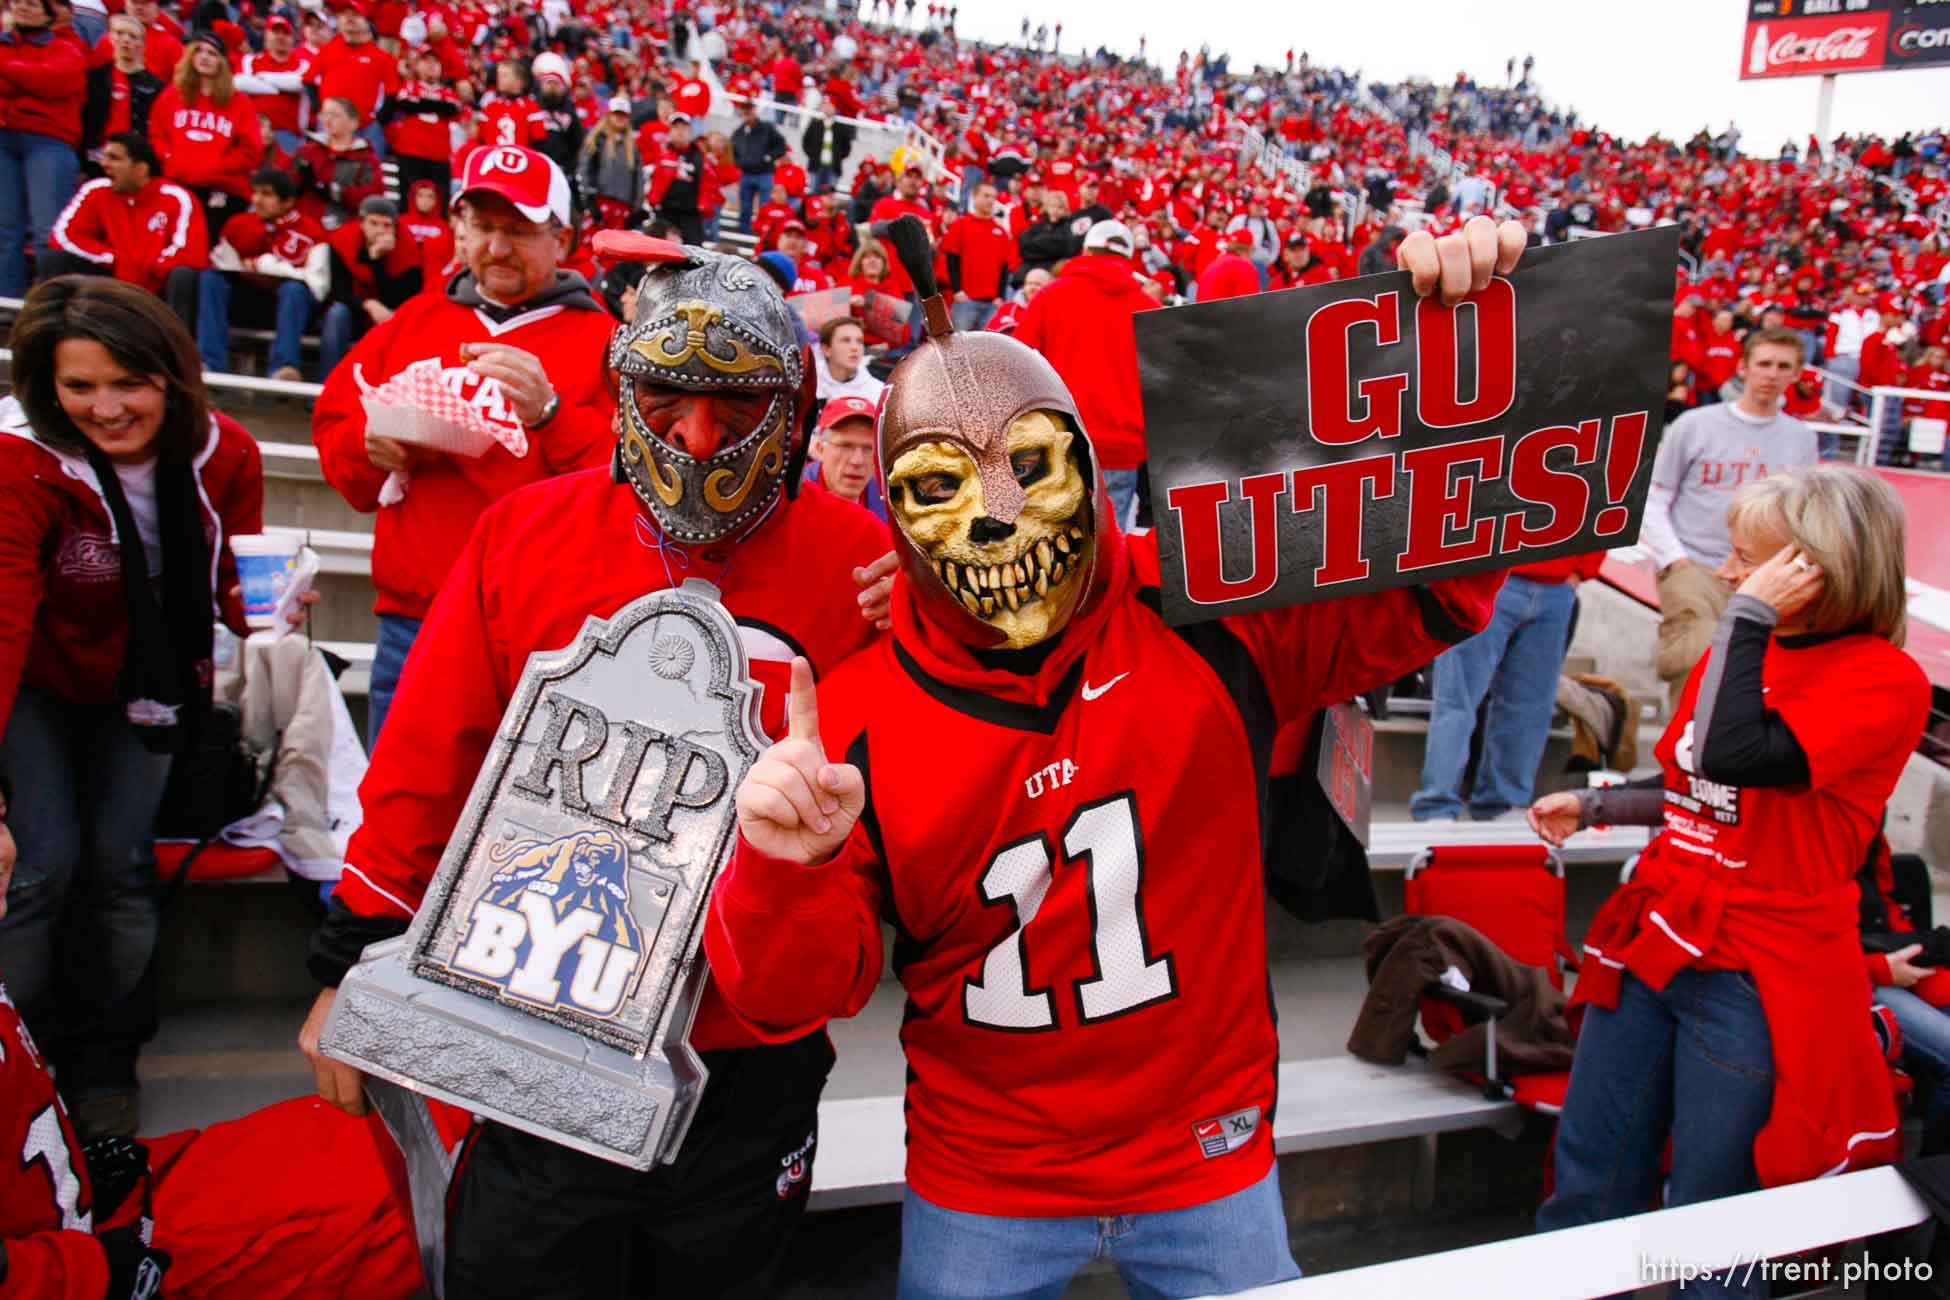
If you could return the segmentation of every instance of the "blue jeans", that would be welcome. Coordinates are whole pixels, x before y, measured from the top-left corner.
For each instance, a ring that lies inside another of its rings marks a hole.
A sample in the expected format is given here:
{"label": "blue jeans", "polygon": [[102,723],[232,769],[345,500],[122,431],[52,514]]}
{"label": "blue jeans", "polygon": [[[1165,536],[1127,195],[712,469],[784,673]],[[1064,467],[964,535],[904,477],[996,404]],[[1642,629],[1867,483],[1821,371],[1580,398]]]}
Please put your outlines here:
{"label": "blue jeans", "polygon": [[974,190],[985,179],[985,172],[981,167],[970,162],[963,165],[958,203],[959,210],[967,212],[971,203]]}
{"label": "blue jeans", "polygon": [[1132,509],[1136,494],[1139,470],[1135,469],[1120,470],[1106,469],[1102,471],[1107,494],[1110,498],[1114,514],[1120,526],[1126,528],[1130,526]]}
{"label": "blue jeans", "polygon": [[[287,155],[294,158],[306,141],[306,136],[296,131],[273,128],[272,135],[277,147]],[[443,194],[443,200],[447,197]]]}
{"label": "blue jeans", "polygon": [[1875,986],[1872,999],[1893,1012],[1903,1036],[1902,1065],[1915,1081],[1923,1127],[1921,1155],[1932,1156],[1950,1150],[1950,1012],[1935,1008],[1909,990],[1891,986]]}
{"label": "blue jeans", "polygon": [[359,129],[357,134],[372,143],[376,155],[383,163],[390,155],[383,128],[377,121],[371,121]]}
{"label": "blue jeans", "polygon": [[995,300],[979,300],[957,301],[950,306],[951,318],[956,329],[965,332],[979,331],[995,309]]}
{"label": "blue jeans", "polygon": [[[1555,1144],[1555,1192],[1537,1213],[1538,1230],[1550,1231],[1636,1214],[1657,1207],[1661,1150],[1670,1132],[1672,1157],[1665,1204],[1677,1207],[1758,1190],[1752,1143],[1772,1110],[1774,1075],[1771,1041],[1758,993],[1746,972],[1684,969],[1660,992],[1626,972],[1615,1009],[1587,1008]],[[1745,1287],[1727,1285],[1723,1278],[1691,1283],[1679,1293],[1691,1297],[1765,1297],[1768,1283],[1756,1277]]]}
{"label": "blue jeans", "polygon": [[823,194],[836,187],[840,172],[838,168],[823,166],[817,166],[812,169],[809,181],[809,194]]}
{"label": "blue jeans", "polygon": [[1420,787],[1410,801],[1411,816],[1418,821],[1459,817],[1463,806],[1460,792],[1479,706],[1488,698],[1480,761],[1469,799],[1470,814],[1482,820],[1528,804],[1545,744],[1576,593],[1569,583],[1539,583],[1511,575],[1499,593],[1490,623],[1482,632],[1445,650],[1433,664],[1433,704]]}
{"label": "blue jeans", "polygon": [[378,618],[378,627],[368,695],[367,749],[369,753],[375,750],[378,737],[388,714],[408,656],[421,627],[421,621],[404,616],[381,614]]}
{"label": "blue jeans", "polygon": [[15,130],[0,130],[0,296],[22,298],[28,284],[26,261],[30,238],[37,255],[46,255],[50,230],[78,186],[78,163],[73,146],[53,137]]}
{"label": "blue jeans", "polygon": [[1274,1168],[1252,1186],[1210,1202],[1180,1210],[1128,1215],[1049,1218],[988,1216],[944,1209],[908,1191],[903,1206],[898,1300],[1058,1300],[1073,1276],[1090,1260],[1103,1257],[1113,1262],[1134,1300],[1158,1300],[1232,1292],[1300,1277],[1290,1249],[1276,1172]]}
{"label": "blue jeans", "polygon": [[144,749],[118,704],[78,706],[23,684],[0,743],[0,768],[13,792],[8,822],[17,843],[18,860],[7,894],[7,914],[0,922],[0,972],[30,1031],[59,1071],[61,1092],[72,1101],[134,1089],[137,1049],[155,1030],[154,983],[144,977],[154,956],[159,914],[152,835],[172,760]]}
{"label": "blue jeans", "polygon": [[[205,370],[227,371],[230,365],[229,354],[230,307],[233,291],[231,273],[215,270],[204,270],[199,280],[199,304],[196,335]],[[299,280],[281,280],[276,287],[274,309],[274,336],[267,367],[271,373],[285,366],[297,368],[300,364],[301,341],[315,304],[310,290]]]}
{"label": "blue jeans", "polygon": [[773,182],[773,173],[769,171],[761,173],[741,173],[737,187],[739,207],[738,229],[742,233],[750,233],[754,216],[758,208],[768,201]]}
{"label": "blue jeans", "polygon": [[352,308],[343,303],[332,303],[324,312],[319,331],[321,360],[319,378],[321,383],[327,379],[353,343],[355,320]]}

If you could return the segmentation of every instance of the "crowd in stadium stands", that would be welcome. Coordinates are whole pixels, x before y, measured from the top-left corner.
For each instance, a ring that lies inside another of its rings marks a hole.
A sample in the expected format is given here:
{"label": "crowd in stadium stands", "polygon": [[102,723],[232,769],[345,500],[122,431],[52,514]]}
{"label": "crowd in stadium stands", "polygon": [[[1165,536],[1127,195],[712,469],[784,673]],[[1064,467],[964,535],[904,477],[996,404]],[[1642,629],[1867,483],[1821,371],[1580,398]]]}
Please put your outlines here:
{"label": "crowd in stadium stands", "polygon": [[[949,6],[924,14],[741,4],[551,3],[534,10],[454,1],[356,0],[294,7],[134,0],[111,18],[96,0],[21,5],[0,45],[0,296],[18,296],[30,279],[87,265],[165,293],[197,330],[207,366],[228,369],[228,325],[273,326],[270,371],[298,378],[300,337],[318,332],[326,365],[413,292],[443,290],[453,245],[442,225],[452,176],[471,150],[505,143],[537,146],[571,177],[581,232],[662,218],[690,242],[711,241],[727,221],[792,262],[789,290],[907,291],[891,258],[875,257],[862,226],[910,212],[930,222],[962,326],[1016,321],[1029,274],[1075,259],[1093,222],[1122,220],[1143,290],[1160,303],[1308,284],[1386,268],[1404,226],[1449,230],[1475,211],[1513,212],[1551,241],[1675,220],[1685,231],[1671,401],[1686,408],[1722,397],[1738,336],[1777,321],[1809,338],[1809,364],[1860,384],[1945,389],[1945,160],[1941,132],[1785,146],[1775,159],[1742,156],[1736,127],[1681,142],[1619,140],[1546,103],[1533,89],[1531,59],[1508,61],[1505,83],[1371,85],[1289,50],[1285,67],[1234,74],[1225,55],[1185,54],[1165,69],[1109,55],[1056,58],[1047,29],[1009,49],[957,41]],[[918,123],[942,146],[939,161],[859,156],[859,121]],[[700,56],[743,104],[735,130],[701,132]],[[1839,414],[1851,390],[1808,381],[1789,398],[1795,414]],[[1250,128],[1305,171],[1246,165],[1237,146]],[[1913,400],[1885,411],[1891,436],[1906,416],[1942,417],[1948,404]],[[871,343],[901,350],[905,324],[866,319]],[[602,269],[582,252],[569,265],[597,280]],[[384,160],[397,164],[397,199],[388,196]],[[1908,454],[1887,436],[1882,457]],[[810,110],[789,119],[772,102]]]}
{"label": "crowd in stadium stands", "polygon": [[[1546,102],[1515,56],[1500,82],[1369,84],[1289,50],[1283,66],[1235,73],[1227,56],[1185,52],[1166,65],[1061,51],[1060,22],[998,49],[957,39],[954,7],[885,0],[827,10],[742,0],[307,0],[291,8],[252,0],[10,0],[0,38],[0,298],[64,274],[35,292],[14,339],[20,400],[0,411],[1,488],[41,505],[7,512],[0,669],[25,683],[0,763],[0,821],[17,798],[26,896],[0,937],[39,959],[11,970],[24,1019],[50,1022],[60,893],[32,894],[90,816],[114,822],[114,863],[143,910],[97,961],[134,978],[149,965],[157,907],[143,854],[166,762],[132,763],[121,786],[80,757],[44,758],[73,725],[53,702],[97,696],[103,732],[133,754],[144,737],[117,713],[109,652],[76,658],[61,641],[137,645],[127,663],[176,664],[154,700],[209,690],[207,607],[234,575],[167,559],[196,553],[197,493],[208,474],[228,474],[231,533],[262,527],[262,473],[246,431],[224,419],[192,465],[209,414],[182,369],[232,370],[239,326],[269,329],[268,375],[306,378],[305,339],[317,337],[315,437],[324,479],[377,523],[371,568],[379,606],[368,721],[376,739],[423,623],[457,563],[485,584],[518,571],[462,552],[491,503],[544,480],[601,502],[668,582],[672,552],[610,478],[618,399],[603,374],[614,319],[629,319],[644,265],[598,261],[594,234],[611,229],[742,248],[794,303],[821,401],[808,474],[848,554],[821,576],[885,630],[892,566],[882,530],[828,494],[889,517],[872,465],[888,366],[919,344],[926,248],[891,246],[920,219],[957,327],[1010,333],[1046,357],[1072,396],[1118,518],[1143,519],[1144,429],[1131,320],[1143,310],[1371,275],[1479,214],[1517,217],[1537,245],[1672,223],[1681,230],[1667,416],[1644,532],[1661,569],[1661,656],[1685,738],[1658,751],[1665,773],[1765,810],[1677,849],[1746,858],[1780,885],[1703,901],[1676,849],[1655,850],[1593,928],[1603,974],[1581,990],[1596,1023],[1567,1096],[1549,1227],[1629,1212],[1658,1194],[1658,1134],[1613,1132],[1627,1104],[1594,1079],[1665,1068],[1677,1025],[1722,1005],[1747,1087],[1678,1087],[1670,1113],[1721,1132],[1707,1155],[1673,1154],[1674,1202],[1793,1180],[1832,1163],[1828,1132],[1762,1132],[1776,1069],[1790,1103],[1825,1066],[1805,1027],[1848,1019],[1743,945],[1790,893],[1840,897],[1920,726],[1926,690],[1903,655],[1901,511],[1869,475],[1808,464],[1841,444],[1800,424],[1879,415],[1878,460],[1939,466],[1950,405],[1950,200],[1941,132],[1789,144],[1765,159],[1741,154],[1739,131],[1625,142]],[[1469,810],[1481,819],[1522,817],[1554,843],[1584,825],[1670,819],[1661,790],[1527,803],[1575,592],[1596,556],[1519,569],[1503,588],[1492,629],[1442,658],[1418,819],[1460,817],[1470,734],[1496,664],[1518,663],[1532,704],[1522,745],[1492,728]],[[403,377],[436,345],[538,454],[466,462],[373,434],[351,371]],[[1932,1149],[1950,1149],[1950,991],[1906,996],[1927,977],[1892,910],[1868,970],[1920,1051]],[[350,868],[310,967],[328,985],[409,907]],[[94,1097],[71,1097],[79,1136],[117,1138],[135,1130],[134,1058],[152,1018],[119,1037]],[[426,753],[398,740],[376,753],[359,850],[381,851],[384,797]],[[112,1296],[138,1295],[153,1250],[132,1238],[83,1253]],[[153,540],[174,587],[125,606],[96,580],[149,572],[108,533]],[[718,444],[717,404],[687,390],[664,438],[701,464]],[[1848,1121],[1881,1122],[1890,1100],[1880,1060],[1850,1058]],[[1818,919],[1830,972],[1859,963],[1852,886]],[[358,1073],[319,1056],[315,1022],[306,1039],[326,1099],[359,1110]],[[1684,891],[1706,957],[1654,910]],[[635,592],[655,575],[594,563],[564,568]],[[832,659],[871,633],[841,598]],[[471,1250],[517,1237],[473,1204]],[[1657,997],[1637,975],[1664,963],[1686,976]],[[1711,635],[1732,667],[1707,681],[1698,670]],[[21,774],[80,792],[66,814]],[[1808,555],[1824,558],[1835,597],[1818,604]],[[1800,675],[1763,689],[1784,649],[1799,655]],[[445,601],[528,619],[530,603]],[[1877,385],[1936,393],[1871,405]],[[592,538],[595,506],[558,512]],[[43,573],[55,555],[86,600]],[[454,791],[480,757],[454,749]],[[814,1099],[829,1059],[801,1061]],[[789,545],[778,525],[736,545]],[[70,1061],[89,1043],[43,1034]],[[1620,694],[1602,734],[1630,726]],[[1870,860],[1864,898],[1889,890]]]}

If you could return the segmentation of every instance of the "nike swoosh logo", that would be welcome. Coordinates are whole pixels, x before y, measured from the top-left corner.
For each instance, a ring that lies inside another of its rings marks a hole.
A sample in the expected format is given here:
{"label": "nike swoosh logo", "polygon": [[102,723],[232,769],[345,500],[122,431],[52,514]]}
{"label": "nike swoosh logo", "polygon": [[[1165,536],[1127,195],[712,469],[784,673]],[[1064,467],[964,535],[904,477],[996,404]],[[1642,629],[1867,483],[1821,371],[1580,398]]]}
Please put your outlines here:
{"label": "nike swoosh logo", "polygon": [[1093,686],[1086,681],[1083,685],[1081,691],[1082,696],[1085,701],[1093,701],[1112,689],[1115,685],[1129,675],[1129,671],[1119,674],[1100,686]]}

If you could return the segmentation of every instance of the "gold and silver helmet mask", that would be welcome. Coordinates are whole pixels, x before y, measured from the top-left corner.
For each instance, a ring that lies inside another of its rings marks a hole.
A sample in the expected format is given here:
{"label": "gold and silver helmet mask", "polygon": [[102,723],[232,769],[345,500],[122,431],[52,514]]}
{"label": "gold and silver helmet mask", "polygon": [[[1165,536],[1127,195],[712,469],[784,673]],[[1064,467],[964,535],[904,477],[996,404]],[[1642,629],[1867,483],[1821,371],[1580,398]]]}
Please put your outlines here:
{"label": "gold and silver helmet mask", "polygon": [[[793,458],[797,398],[807,372],[792,313],[771,279],[742,259],[685,246],[685,260],[650,264],[639,286],[633,317],[612,338],[608,363],[618,378],[619,441],[616,465],[665,535],[679,542],[710,542],[732,535],[762,517],[779,499]],[[726,439],[710,457],[692,457],[651,430],[638,400],[673,389],[701,393],[771,396],[764,413],[752,430]]]}

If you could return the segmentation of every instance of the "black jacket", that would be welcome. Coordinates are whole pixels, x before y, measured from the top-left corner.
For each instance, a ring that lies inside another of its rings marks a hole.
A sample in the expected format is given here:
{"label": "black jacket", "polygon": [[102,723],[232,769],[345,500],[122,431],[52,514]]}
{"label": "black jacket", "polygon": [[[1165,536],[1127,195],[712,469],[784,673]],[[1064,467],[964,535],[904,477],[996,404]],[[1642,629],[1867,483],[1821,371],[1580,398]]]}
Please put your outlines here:
{"label": "black jacket", "polygon": [[1053,268],[1055,263],[1078,255],[1082,248],[1082,232],[1073,231],[1070,217],[1066,217],[1059,223],[1043,219],[1026,226],[1017,239],[1024,272],[1035,267]]}
{"label": "black jacket", "polygon": [[749,124],[742,124],[733,131],[730,141],[734,161],[742,173],[749,175],[769,173],[774,169],[777,160],[788,152],[787,142],[775,126],[761,119]]}
{"label": "black jacket", "polygon": [[[814,118],[809,121],[802,136],[802,148],[806,156],[809,169],[815,169],[824,164],[823,151],[826,146],[826,132],[824,118]],[[854,143],[855,129],[851,124],[835,120],[832,131],[833,153],[832,165],[836,168],[842,165],[851,152]]]}

